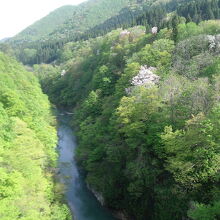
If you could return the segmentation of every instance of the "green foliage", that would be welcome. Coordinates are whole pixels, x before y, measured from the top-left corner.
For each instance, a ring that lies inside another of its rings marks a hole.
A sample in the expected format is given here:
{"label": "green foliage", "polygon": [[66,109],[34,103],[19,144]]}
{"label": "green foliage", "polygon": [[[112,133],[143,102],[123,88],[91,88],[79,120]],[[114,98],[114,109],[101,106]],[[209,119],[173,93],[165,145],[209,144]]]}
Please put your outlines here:
{"label": "green foliage", "polygon": [[[176,42],[180,39],[189,35],[196,35],[198,30],[204,33],[215,32],[219,32],[219,28],[215,29],[215,24],[204,25],[209,29],[204,29],[196,27],[195,23],[197,24],[202,21],[206,21],[209,19],[219,19],[220,13],[220,4],[219,0],[212,0],[208,1],[204,0],[187,0],[187,2],[183,0],[153,0],[149,1],[129,0],[91,0],[77,6],[65,6],[58,9],[51,13],[47,16],[29,27],[13,38],[3,43],[0,47],[3,51],[15,56],[22,62],[29,65],[45,63],[50,63],[56,60],[63,61],[72,57],[71,50],[67,50],[60,56],[63,47],[69,47],[66,43],[70,42],[70,46],[75,43],[79,44],[78,40],[87,40],[98,36],[102,36],[118,28],[126,28],[133,27],[137,25],[143,25],[146,33],[150,33],[151,28],[155,26],[161,29],[168,28],[173,40]],[[186,27],[184,26],[186,22],[192,22]],[[178,34],[180,30],[183,35]],[[180,28],[177,25],[182,24]]]}
{"label": "green foliage", "polygon": [[[68,70],[64,77],[43,73],[46,83],[48,78],[52,83],[47,83],[49,95],[52,101],[74,109],[73,123],[76,129],[79,146],[77,150],[77,160],[86,172],[86,180],[92,187],[104,196],[106,204],[111,208],[124,211],[135,219],[143,219],[178,220],[184,218],[200,219],[204,215],[211,219],[218,219],[218,215],[219,163],[219,97],[220,86],[219,71],[219,51],[216,43],[212,44],[211,39],[219,40],[216,35],[219,25],[218,21],[208,21],[198,24],[192,23],[175,25],[177,35],[174,43],[172,29],[162,29],[155,37],[151,34],[143,34],[143,27],[135,27],[128,29],[128,33],[124,35],[121,29],[113,31],[102,37],[87,40],[80,43],[68,43],[62,52],[63,62],[59,68]],[[132,83],[143,65],[151,66],[157,69],[152,73],[160,76],[159,83],[135,85]]]}
{"label": "green foliage", "polygon": [[133,57],[132,61],[138,62],[142,65],[153,66],[153,67],[162,68],[163,66],[163,71],[169,68],[171,64],[171,57],[174,47],[174,42],[170,40],[166,39],[162,39],[154,41],[152,45],[148,44],[139,52],[133,55]]}
{"label": "green foliage", "polygon": [[220,14],[219,13],[219,0],[212,0],[208,1],[204,0],[198,0],[194,1],[190,1],[185,4],[181,4],[177,9],[177,13],[181,16],[182,16],[186,17],[189,22],[192,21],[196,22],[197,23],[201,22],[203,20],[219,19]]}
{"label": "green foliage", "polygon": [[189,211],[189,216],[194,220],[217,220],[219,218],[220,214],[220,201],[215,201],[213,205],[195,204],[193,205],[196,206]]}
{"label": "green foliage", "polygon": [[[220,109],[219,42],[220,24],[218,20],[207,20],[219,18],[220,0],[139,1],[130,1],[126,0],[116,1],[97,0],[87,2],[73,9],[75,19],[66,19],[64,15],[60,20],[61,25],[56,22],[48,29],[46,25],[39,28],[37,25],[48,19],[53,18],[54,13],[33,26],[45,33],[41,41],[27,42],[12,42],[15,53],[26,64],[52,63],[32,66],[38,77],[44,92],[48,94],[51,101],[60,106],[74,109],[73,121],[79,144],[77,151],[77,160],[86,172],[86,180],[96,190],[102,194],[108,207],[113,209],[125,211],[132,219],[175,220],[191,218],[196,220],[203,219],[217,220],[219,216],[219,163],[220,159],[219,138]],[[55,136],[49,120],[48,103],[39,91],[31,87],[37,83],[35,78],[26,74],[12,83],[10,75],[4,74],[4,81],[0,82],[0,112],[2,116],[0,120],[0,143],[3,147],[0,152],[3,163],[1,183],[2,208],[0,214],[8,213],[6,218],[15,219],[22,215],[22,219],[68,219],[68,212],[66,206],[62,206],[53,191],[53,186],[48,168],[55,165],[56,157],[52,146],[55,146]],[[21,67],[6,64],[4,56],[0,62],[0,70],[6,73],[17,70],[23,72]],[[148,69],[148,84],[139,79],[139,83],[133,83],[139,76],[141,66],[145,68],[154,67],[155,71]],[[10,205],[13,200],[6,198],[14,196],[30,209],[21,210],[20,206]],[[35,204],[36,200],[32,199],[31,205],[27,206],[26,189],[30,192],[30,198],[38,198],[39,203]],[[152,26],[158,27],[160,32],[156,35],[149,33]],[[42,189],[37,188],[36,179],[42,179]],[[159,82],[152,82],[155,73],[160,77]],[[12,53],[9,47],[5,46],[4,50]],[[15,159],[16,156],[22,158],[23,163]],[[7,175],[8,169],[12,171],[11,176]],[[43,214],[38,216],[43,205]],[[28,147],[30,142],[34,149]],[[45,190],[49,195],[44,196]]]}
{"label": "green foliage", "polygon": [[54,188],[53,169],[56,165],[57,155],[55,149],[57,141],[55,126],[55,120],[52,116],[49,103],[46,96],[42,94],[37,80],[32,73],[27,72],[23,67],[14,60],[0,53],[0,77],[1,81],[0,104],[0,198],[0,218],[3,220],[17,220],[15,219],[30,220],[36,219],[43,220],[54,219],[65,220],[69,219],[70,214],[66,205],[62,205],[62,201],[57,199]]}
{"label": "green foliage", "polygon": [[[130,3],[137,1],[133,0],[110,0],[112,1],[104,0],[91,0],[93,1],[88,1],[77,6],[73,6],[69,5],[61,7],[52,12],[48,15],[33,24],[21,32],[13,38],[9,40],[9,44],[15,49],[14,53],[19,60],[25,64],[34,65],[32,64],[50,63],[55,60],[59,58],[60,49],[62,49],[65,43],[77,40],[82,37],[85,32],[89,29],[101,24],[106,20],[112,17],[117,15],[121,9],[128,7]],[[61,59],[67,58],[72,55],[66,52]]]}
{"label": "green foliage", "polygon": [[166,169],[173,173],[175,180],[186,188],[191,188],[198,187],[198,184],[208,181],[209,178],[215,178],[217,174],[219,165],[218,144],[218,137],[214,137],[212,131],[216,128],[213,128],[214,124],[209,120],[203,122],[203,115],[199,115],[186,122],[187,126],[184,131],[178,131],[173,132],[171,127],[165,127],[165,132],[162,136],[162,139],[165,145],[165,154],[167,164]]}
{"label": "green foliage", "polygon": [[53,32],[59,27],[67,20],[71,18],[73,13],[76,8],[77,7],[73,6],[67,5],[69,6],[64,6],[59,8],[52,12],[48,15],[40,20],[36,22],[27,28],[17,35],[15,36],[14,41],[18,41],[22,43],[23,41],[27,40],[31,41],[32,40],[37,40],[41,39],[42,35],[44,38],[46,37]]}
{"label": "green foliage", "polygon": [[178,34],[177,39],[178,41],[183,40],[190,37],[204,34],[208,35],[208,34],[212,35],[219,34],[220,32],[220,22],[217,20],[211,20],[207,21],[204,21],[198,24],[192,22],[180,24],[178,26]]}

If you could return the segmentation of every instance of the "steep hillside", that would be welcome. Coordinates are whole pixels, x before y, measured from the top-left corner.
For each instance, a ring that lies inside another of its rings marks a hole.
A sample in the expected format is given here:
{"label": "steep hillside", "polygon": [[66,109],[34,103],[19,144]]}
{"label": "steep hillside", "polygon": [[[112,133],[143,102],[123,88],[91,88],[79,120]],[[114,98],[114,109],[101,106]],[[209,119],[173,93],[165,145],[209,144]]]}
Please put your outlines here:
{"label": "steep hillside", "polygon": [[64,23],[64,25],[59,27],[53,34],[58,35],[63,34],[64,36],[67,35],[72,35],[75,33],[82,33],[90,28],[94,27],[94,26],[102,23],[113,16],[117,15],[122,8],[128,7],[131,2],[135,2],[135,0],[110,0],[112,1],[106,0],[91,0],[78,6],[77,10],[74,10],[72,18],[71,18]]}
{"label": "steep hillside", "polygon": [[[145,219],[152,220],[216,220],[220,219],[220,177],[219,173],[220,161],[220,96],[220,20],[220,0],[182,0],[122,1],[92,0],[75,8],[76,21],[68,20],[50,34],[48,40],[13,45],[18,58],[26,64],[33,65],[34,74],[38,77],[44,92],[48,94],[51,102],[72,112],[72,124],[77,135],[78,146],[76,157],[79,164],[84,169],[87,183],[109,209],[118,211],[124,219],[141,220]],[[37,99],[32,101],[32,92],[25,93],[26,84],[19,81],[18,86],[23,85],[25,100],[21,99],[19,90],[11,96],[6,92],[2,92],[5,101],[3,104],[12,121],[16,115],[38,134],[44,126],[38,118],[44,110],[40,108],[46,106]],[[5,169],[11,168],[4,157]],[[157,26],[159,31],[151,32],[152,26]],[[48,207],[47,199],[42,195],[44,204]],[[108,12],[106,6],[111,7],[114,13]],[[65,212],[65,205],[57,212]],[[3,135],[4,142],[11,139]],[[5,74],[6,84],[10,75]],[[5,50],[11,52],[10,44]],[[31,107],[28,112],[23,106]],[[51,132],[43,132],[47,135]],[[50,215],[50,211],[44,215]]]}
{"label": "steep hillside", "polygon": [[38,81],[34,75],[26,71],[22,65],[0,53],[0,220],[26,220],[30,219],[46,220],[50,219],[65,220],[71,220],[67,206],[63,204],[60,188],[54,181],[54,168],[56,164],[57,155],[55,149],[57,141],[55,125],[55,121],[50,110],[50,105],[48,101],[47,96],[42,93]]}
{"label": "steep hillside", "polygon": [[151,0],[140,1],[134,0],[108,1],[105,3],[106,0],[91,0],[75,8],[74,16],[63,24],[58,26],[57,29],[48,35],[41,35],[40,40],[34,41],[16,41],[13,39],[7,43],[10,44],[0,47],[4,52],[11,51],[10,47],[14,48],[14,54],[19,60],[25,64],[32,65],[36,63],[50,63],[59,60],[60,53],[64,45],[69,42],[89,39],[106,34],[110,31],[121,27],[126,28],[138,25],[144,25],[146,29],[146,33],[150,31],[151,27],[156,26],[160,29],[166,27],[171,28],[177,21],[173,20],[173,15],[176,14],[185,18],[187,22],[192,21],[198,23],[203,20],[214,19],[220,19],[220,0],[212,0],[208,1],[204,0],[198,0],[194,1],[190,0],[168,0],[170,1],[162,0]]}
{"label": "steep hillside", "polygon": [[73,6],[64,6],[60,8],[59,8],[52,12],[48,15],[40,20],[36,22],[11,39],[11,41],[15,42],[32,41],[40,39],[47,37],[52,32],[65,22],[67,20],[72,17],[74,9],[77,7]]}
{"label": "steep hillside", "polygon": [[54,11],[44,18],[29,27],[20,33],[16,36],[5,43],[14,49],[14,54],[19,60],[25,64],[43,63],[48,63],[52,62],[57,59],[61,48],[62,48],[65,43],[78,39],[79,39],[84,32],[102,23],[106,20],[117,15],[123,8],[128,8],[132,7],[136,5],[140,5],[146,1],[128,0],[90,0],[83,3],[78,6],[65,6]]}
{"label": "steep hillside", "polygon": [[220,77],[219,73],[220,53],[219,43],[220,21],[204,21],[198,25],[192,22],[187,23],[177,17],[173,20],[179,20],[180,24],[173,22],[173,28],[164,28],[157,34],[145,34],[145,27],[135,27],[125,30],[119,29],[111,32],[104,36],[80,42],[72,42],[65,45],[62,55],[63,64],[59,67],[48,65],[34,65],[35,72],[39,77],[45,92],[49,94],[51,101],[65,107],[72,108],[74,113],[73,122],[77,135],[79,145],[77,153],[77,159],[86,172],[87,183],[104,197],[105,205],[113,209],[122,211],[128,219],[173,220],[185,219],[202,220],[217,220],[220,216],[219,210],[220,200],[219,185],[220,149],[219,145],[220,141],[219,129],[220,117],[219,89]]}
{"label": "steep hillside", "polygon": [[24,41],[42,40],[62,38],[63,34],[66,35],[83,32],[85,30],[99,24],[103,22],[107,19],[115,15],[123,8],[127,6],[131,0],[90,0],[83,3],[78,6],[65,6],[58,9],[48,15],[35,23],[20,33],[11,40],[21,44]]}

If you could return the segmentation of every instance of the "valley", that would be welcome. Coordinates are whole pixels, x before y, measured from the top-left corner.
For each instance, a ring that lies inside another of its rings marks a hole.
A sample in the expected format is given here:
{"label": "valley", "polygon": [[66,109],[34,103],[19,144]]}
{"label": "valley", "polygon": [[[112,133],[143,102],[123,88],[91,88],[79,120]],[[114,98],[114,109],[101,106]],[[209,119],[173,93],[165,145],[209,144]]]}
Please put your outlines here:
{"label": "valley", "polygon": [[[220,216],[220,129],[220,0],[138,0],[89,0],[77,6],[65,6],[56,10],[32,25],[14,37],[0,43],[0,91],[0,213],[0,220],[112,220],[116,218],[130,220],[218,220]],[[58,113],[55,109],[67,109]]]}

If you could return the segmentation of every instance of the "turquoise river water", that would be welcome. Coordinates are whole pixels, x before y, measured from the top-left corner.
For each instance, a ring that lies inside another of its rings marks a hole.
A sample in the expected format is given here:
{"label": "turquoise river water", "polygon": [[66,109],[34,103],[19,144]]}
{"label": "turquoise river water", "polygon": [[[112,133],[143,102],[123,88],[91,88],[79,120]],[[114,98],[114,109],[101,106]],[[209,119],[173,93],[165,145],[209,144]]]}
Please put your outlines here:
{"label": "turquoise river water", "polygon": [[65,186],[65,197],[72,212],[74,217],[72,218],[75,220],[115,220],[110,211],[101,206],[101,205],[97,200],[93,194],[89,191],[87,187],[83,176],[80,171],[74,158],[75,154],[75,150],[77,146],[73,131],[68,124],[69,120],[70,120],[69,116],[64,114],[60,114],[58,118],[59,122],[59,128],[58,132],[59,140],[58,148],[59,154],[59,172],[60,180]]}

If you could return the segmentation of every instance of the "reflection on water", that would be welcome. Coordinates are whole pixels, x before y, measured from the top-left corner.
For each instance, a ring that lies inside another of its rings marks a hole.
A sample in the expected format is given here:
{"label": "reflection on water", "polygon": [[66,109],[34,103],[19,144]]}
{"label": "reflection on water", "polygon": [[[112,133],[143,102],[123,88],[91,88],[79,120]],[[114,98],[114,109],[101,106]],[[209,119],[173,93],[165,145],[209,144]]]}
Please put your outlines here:
{"label": "reflection on water", "polygon": [[91,192],[87,188],[82,175],[80,174],[74,158],[76,146],[76,141],[74,135],[73,137],[73,132],[67,122],[69,121],[69,116],[64,115],[60,115],[59,120],[60,124],[58,132],[59,140],[58,148],[59,152],[59,157],[60,181],[65,185],[66,191],[65,195],[69,206],[74,215],[74,220],[113,220],[115,219],[108,210],[101,206],[100,204]]}

